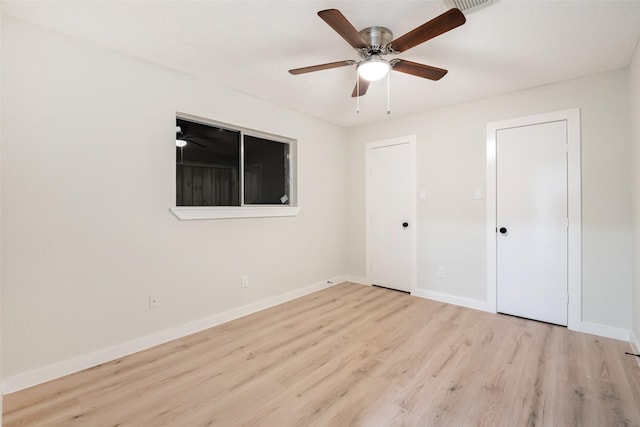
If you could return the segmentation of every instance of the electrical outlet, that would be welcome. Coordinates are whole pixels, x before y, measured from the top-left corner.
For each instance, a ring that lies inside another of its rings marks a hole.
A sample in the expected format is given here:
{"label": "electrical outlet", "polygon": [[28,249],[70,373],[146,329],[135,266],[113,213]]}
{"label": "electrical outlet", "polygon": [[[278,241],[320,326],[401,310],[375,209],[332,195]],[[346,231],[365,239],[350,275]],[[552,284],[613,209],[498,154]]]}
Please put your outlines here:
{"label": "electrical outlet", "polygon": [[440,278],[444,278],[445,276],[444,268],[442,267],[438,267],[437,272],[437,276]]}
{"label": "electrical outlet", "polygon": [[159,307],[160,306],[159,299],[158,297],[154,295],[150,295],[148,298],[148,308],[150,309],[154,309]]}
{"label": "electrical outlet", "polygon": [[241,278],[241,288],[248,288],[249,284],[249,278],[248,274],[243,274]]}

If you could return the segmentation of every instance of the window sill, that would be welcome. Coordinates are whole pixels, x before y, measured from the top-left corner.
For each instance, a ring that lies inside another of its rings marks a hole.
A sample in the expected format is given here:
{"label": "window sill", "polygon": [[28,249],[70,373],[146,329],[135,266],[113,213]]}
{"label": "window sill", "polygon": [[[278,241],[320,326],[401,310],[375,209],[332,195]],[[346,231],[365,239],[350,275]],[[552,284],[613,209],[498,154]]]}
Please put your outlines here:
{"label": "window sill", "polygon": [[301,209],[300,207],[280,206],[243,206],[241,207],[178,207],[170,208],[170,210],[178,219],[183,220],[220,219],[243,218],[281,217],[297,216]]}

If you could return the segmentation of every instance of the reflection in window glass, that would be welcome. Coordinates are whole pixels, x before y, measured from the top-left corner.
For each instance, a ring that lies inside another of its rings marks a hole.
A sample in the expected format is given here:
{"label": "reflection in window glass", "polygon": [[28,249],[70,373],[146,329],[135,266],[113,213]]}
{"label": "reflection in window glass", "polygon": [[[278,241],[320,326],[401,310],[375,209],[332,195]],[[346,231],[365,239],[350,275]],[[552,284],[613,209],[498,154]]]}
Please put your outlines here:
{"label": "reflection in window glass", "polygon": [[244,204],[289,204],[288,183],[289,178],[288,157],[288,144],[247,135],[244,138]]}
{"label": "reflection in window glass", "polygon": [[[177,127],[176,138],[176,206],[240,206],[239,194],[240,132],[228,130],[208,125],[192,122],[177,118],[176,123]],[[178,146],[178,141],[185,141],[184,147]]]}

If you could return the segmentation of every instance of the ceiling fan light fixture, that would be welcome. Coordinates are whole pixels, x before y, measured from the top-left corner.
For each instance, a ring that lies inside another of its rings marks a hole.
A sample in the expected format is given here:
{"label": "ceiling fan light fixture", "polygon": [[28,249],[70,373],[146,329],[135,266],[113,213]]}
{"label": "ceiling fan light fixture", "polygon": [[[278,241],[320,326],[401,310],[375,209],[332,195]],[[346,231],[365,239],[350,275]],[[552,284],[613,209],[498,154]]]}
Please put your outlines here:
{"label": "ceiling fan light fixture", "polygon": [[382,59],[377,56],[372,56],[371,58],[364,61],[359,64],[357,70],[360,77],[368,81],[376,81],[381,79],[385,77],[388,73],[391,67],[388,61]]}

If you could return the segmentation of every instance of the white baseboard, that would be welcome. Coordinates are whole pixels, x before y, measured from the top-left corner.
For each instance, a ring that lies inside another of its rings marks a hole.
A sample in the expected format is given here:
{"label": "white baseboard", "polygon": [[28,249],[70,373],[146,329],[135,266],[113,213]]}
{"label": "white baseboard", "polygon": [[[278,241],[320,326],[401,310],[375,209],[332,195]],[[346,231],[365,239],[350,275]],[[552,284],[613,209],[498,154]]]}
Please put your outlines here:
{"label": "white baseboard", "polygon": [[298,289],[224,312],[216,314],[206,318],[181,325],[149,335],[66,360],[47,366],[4,378],[1,391],[6,394],[39,384],[120,358],[218,325],[324,289],[346,281],[347,275],[339,276]]}
{"label": "white baseboard", "polygon": [[489,308],[489,304],[487,302],[463,297],[431,291],[418,288],[411,292],[411,294],[420,297],[437,301],[460,306],[487,312],[494,312]]}
{"label": "white baseboard", "polygon": [[363,276],[347,275],[345,280],[353,283],[369,285],[369,283],[367,283],[366,278]]}
{"label": "white baseboard", "polygon": [[[640,340],[638,340],[638,338],[635,334],[633,330],[631,330],[630,337],[630,343],[633,353],[638,354],[640,354]],[[639,357],[635,357],[636,361],[640,367],[640,359]]]}
{"label": "white baseboard", "polygon": [[582,332],[600,336],[624,341],[630,341],[630,331],[626,329],[594,323],[582,321],[580,325],[579,332]]}
{"label": "white baseboard", "polygon": [[[496,312],[491,309],[486,301],[481,301],[442,293],[421,289],[417,289],[411,293],[413,295],[442,302],[479,310],[494,313]],[[640,342],[636,339],[632,339],[631,331],[626,329],[582,321],[579,325],[579,327],[576,331],[624,341],[632,341],[632,346],[640,347]],[[639,352],[640,350],[633,350]]]}

